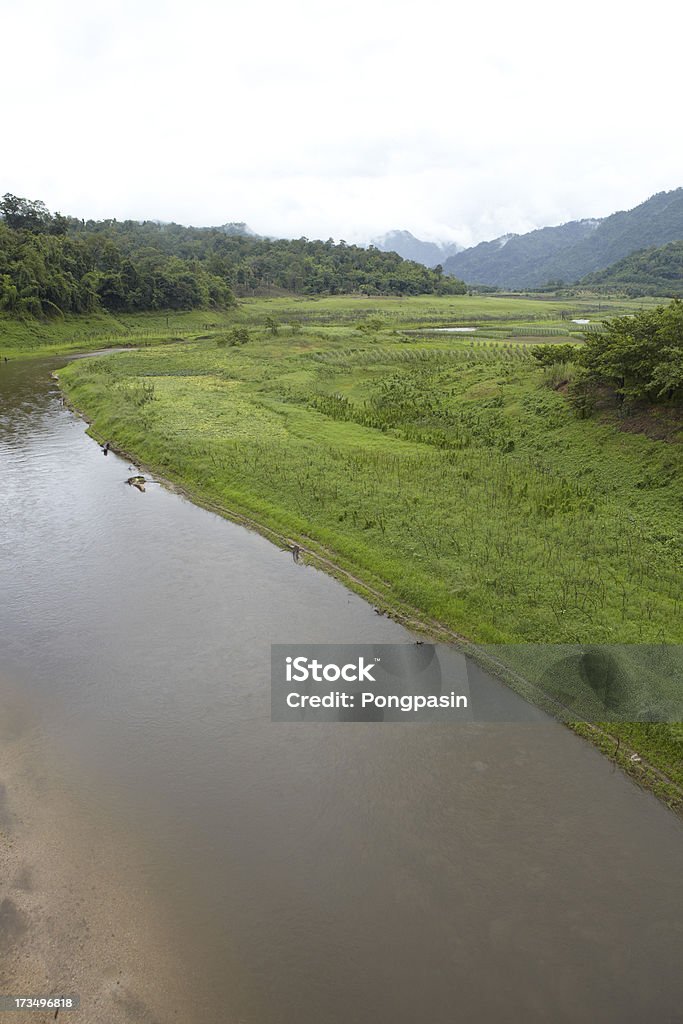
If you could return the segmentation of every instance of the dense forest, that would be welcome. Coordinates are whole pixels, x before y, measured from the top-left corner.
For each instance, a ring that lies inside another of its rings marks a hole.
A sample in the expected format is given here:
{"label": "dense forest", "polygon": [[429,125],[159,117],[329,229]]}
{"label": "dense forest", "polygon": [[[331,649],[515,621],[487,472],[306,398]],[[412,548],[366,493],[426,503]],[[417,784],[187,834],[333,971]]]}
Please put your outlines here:
{"label": "dense forest", "polygon": [[0,310],[14,315],[35,317],[94,311],[98,306],[114,312],[225,307],[235,302],[235,295],[262,294],[273,288],[306,295],[350,293],[377,295],[462,294],[467,290],[462,282],[390,253],[329,241],[266,239],[248,234],[236,234],[233,228],[197,228],[153,222],[86,221],[51,213],[43,203],[6,194],[0,202]]}
{"label": "dense forest", "polygon": [[444,273],[463,277],[472,284],[486,284],[509,288],[535,288],[551,282],[568,284],[611,265],[638,250],[683,239],[683,187],[669,192],[658,193],[631,210],[617,212],[603,219],[575,221],[556,227],[543,228],[523,235],[509,235],[481,244],[450,257],[444,264]]}
{"label": "dense forest", "polygon": [[653,247],[636,252],[607,268],[583,278],[579,284],[592,290],[617,292],[634,297],[653,295],[683,298],[683,241],[676,241],[660,247]]}

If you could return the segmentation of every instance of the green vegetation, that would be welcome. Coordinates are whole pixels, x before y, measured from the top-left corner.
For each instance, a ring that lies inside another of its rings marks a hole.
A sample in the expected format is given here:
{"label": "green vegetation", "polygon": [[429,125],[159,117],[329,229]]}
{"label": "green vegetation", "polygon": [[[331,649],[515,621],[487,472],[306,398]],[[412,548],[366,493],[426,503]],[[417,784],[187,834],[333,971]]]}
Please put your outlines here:
{"label": "green vegetation", "polygon": [[587,393],[593,393],[605,385],[613,390],[621,403],[665,403],[680,407],[683,402],[683,301],[674,299],[669,306],[639,311],[634,315],[615,318],[605,323],[603,332],[589,337],[580,357],[582,371],[574,386],[583,404]]}
{"label": "green vegetation", "polygon": [[175,310],[229,306],[235,300],[226,281],[200,260],[184,258],[151,246],[137,236],[132,224],[127,242],[115,231],[89,229],[79,221],[57,214],[53,217],[40,202],[32,202],[6,194],[0,204],[0,310],[15,317],[28,318],[62,317],[66,314],[88,314],[102,308],[112,311]]}
{"label": "green vegetation", "polygon": [[635,297],[648,295],[653,296],[683,297],[683,241],[675,241],[660,247],[655,246],[635,252],[605,269],[587,276],[578,284],[593,291],[616,292]]}
{"label": "green vegetation", "polygon": [[571,381],[570,393],[576,407],[584,417],[591,412],[599,395],[607,389],[625,409],[635,409],[638,403],[652,405],[669,405],[673,410],[683,405],[683,301],[676,299],[667,307],[659,307],[605,321],[601,331],[589,334],[582,346],[567,343],[538,347],[532,352],[537,361],[545,367],[558,367],[549,379],[558,384],[563,377],[566,384]]}
{"label": "green vegetation", "polygon": [[[63,374],[75,402],[96,415],[94,427],[153,465],[217,501],[260,516],[283,531],[316,539],[373,579],[387,580],[398,598],[478,641],[649,642],[682,637],[678,602],[681,477],[678,448],[576,418],[563,395],[549,387],[523,347],[511,342],[407,342],[390,338],[371,341],[355,329],[317,330],[290,336],[254,330],[249,345],[219,348],[214,340],[125,354],[71,366]],[[155,400],[140,405],[137,395],[152,380]]]}
{"label": "green vegetation", "polygon": [[69,314],[50,320],[27,318],[19,319],[0,312],[0,357],[31,357],[97,349],[114,346],[149,345],[181,340],[191,336],[195,336],[235,323],[235,311],[181,311],[116,315],[103,311],[80,315]]}
{"label": "green vegetation", "polygon": [[600,328],[593,322],[588,328],[572,323],[572,318],[600,317],[607,313],[616,314],[634,311],[643,304],[632,301],[585,297],[570,300],[552,295],[535,298],[475,295],[398,297],[338,296],[301,296],[283,295],[276,298],[244,298],[236,305],[224,310],[154,311],[129,314],[101,310],[88,314],[69,314],[51,319],[19,318],[0,312],[0,356],[36,355],[98,348],[111,345],[147,345],[232,331],[233,326],[265,325],[267,316],[273,316],[287,333],[317,325],[328,327],[338,323],[362,325],[365,330],[379,317],[382,331],[424,330],[428,327],[470,325],[486,331],[487,337],[535,342],[547,340],[582,339],[585,331]]}
{"label": "green vegetation", "polygon": [[306,294],[364,293],[372,295],[461,294],[466,290],[463,283],[393,254],[340,243],[299,240],[269,240],[216,228],[199,229],[152,222],[82,221],[49,212],[43,204],[6,194],[0,202],[0,310],[16,318],[62,317],[67,314],[90,314],[101,309],[116,313],[166,310],[225,309],[234,304],[233,292],[253,294],[274,289]]}

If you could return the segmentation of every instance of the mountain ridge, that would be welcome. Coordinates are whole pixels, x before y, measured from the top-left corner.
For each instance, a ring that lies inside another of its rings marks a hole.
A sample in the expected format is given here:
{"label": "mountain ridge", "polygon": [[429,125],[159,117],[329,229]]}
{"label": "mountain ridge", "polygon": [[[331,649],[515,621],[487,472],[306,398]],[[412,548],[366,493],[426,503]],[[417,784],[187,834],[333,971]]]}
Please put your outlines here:
{"label": "mountain ridge", "polygon": [[522,235],[504,236],[462,251],[448,258],[443,266],[445,274],[456,276],[471,283],[514,288],[538,287],[553,281],[572,283],[590,274],[601,270],[639,250],[683,239],[683,187],[671,191],[657,193],[630,210],[616,212],[604,218],[589,218],[537,229]]}

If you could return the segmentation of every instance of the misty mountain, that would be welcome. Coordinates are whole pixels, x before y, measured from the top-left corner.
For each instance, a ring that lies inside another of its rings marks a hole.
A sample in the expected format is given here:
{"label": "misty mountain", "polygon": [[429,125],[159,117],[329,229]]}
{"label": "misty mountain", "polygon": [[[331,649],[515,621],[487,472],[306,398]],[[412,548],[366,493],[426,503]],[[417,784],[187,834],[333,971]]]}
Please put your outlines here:
{"label": "misty mountain", "polygon": [[538,229],[523,235],[508,234],[465,250],[449,258],[443,266],[444,273],[460,277],[471,283],[516,288],[531,287],[547,282],[552,276],[548,269],[552,261],[593,235],[601,222],[592,219],[571,222],[558,226]]}
{"label": "misty mountain", "polygon": [[658,193],[632,210],[618,212],[602,219],[582,220],[536,230],[523,235],[507,235],[490,242],[485,242],[450,257],[444,265],[444,271],[472,283],[514,288],[533,288],[551,281],[575,282],[586,275],[605,268],[636,251],[651,246],[660,246],[683,238],[683,187],[669,192]]}
{"label": "misty mountain", "polygon": [[461,251],[462,247],[455,243],[444,243],[424,241],[416,237],[406,230],[392,230],[383,235],[372,239],[370,243],[383,252],[395,252],[405,259],[420,263],[431,268],[444,263],[449,257]]}

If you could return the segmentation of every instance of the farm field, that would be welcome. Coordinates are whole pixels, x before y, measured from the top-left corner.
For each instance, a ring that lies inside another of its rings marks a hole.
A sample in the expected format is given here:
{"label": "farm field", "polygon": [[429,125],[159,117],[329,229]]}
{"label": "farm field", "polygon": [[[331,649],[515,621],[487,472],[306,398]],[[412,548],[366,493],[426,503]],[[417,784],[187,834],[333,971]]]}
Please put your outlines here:
{"label": "farm field", "polygon": [[[408,616],[414,612],[479,645],[542,644],[660,645],[681,643],[681,554],[683,478],[679,432],[656,439],[627,429],[609,407],[589,419],[578,419],[563,393],[573,367],[541,368],[531,354],[531,345],[582,338],[572,318],[600,319],[594,303],[467,296],[440,300],[277,299],[244,301],[228,321],[185,322],[185,341],[74,363],[59,374],[71,401],[92,420],[92,432],[188,490],[197,500],[252,519],[351,574],[380,607]],[[622,721],[609,727],[673,780],[683,783],[680,726]],[[465,322],[478,328],[473,335],[431,334],[427,328]],[[162,337],[149,326],[150,343]],[[637,304],[619,303],[619,313]]]}
{"label": "farm field", "polygon": [[571,298],[473,295],[448,297],[374,298],[358,296],[245,298],[234,309],[112,314],[103,310],[97,313],[56,317],[50,320],[18,319],[0,312],[0,357],[25,357],[86,350],[105,345],[150,344],[197,337],[240,323],[259,325],[270,315],[286,323],[326,326],[352,325],[370,316],[382,316],[388,328],[417,329],[426,325],[438,327],[475,324],[486,328],[490,334],[520,335],[526,328],[544,332],[546,337],[581,331],[580,325],[571,324],[571,318],[600,317],[631,311],[644,305],[657,305],[656,300],[607,299],[602,297]]}

